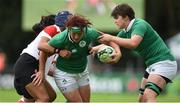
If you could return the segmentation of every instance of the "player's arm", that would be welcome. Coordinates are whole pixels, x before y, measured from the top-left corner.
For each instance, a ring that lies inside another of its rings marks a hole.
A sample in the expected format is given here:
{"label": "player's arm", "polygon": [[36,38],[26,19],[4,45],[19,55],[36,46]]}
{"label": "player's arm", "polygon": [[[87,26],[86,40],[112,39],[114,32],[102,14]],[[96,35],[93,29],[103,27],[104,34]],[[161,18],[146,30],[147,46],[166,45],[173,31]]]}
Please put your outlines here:
{"label": "player's arm", "polygon": [[45,80],[45,65],[47,58],[47,54],[44,52],[40,51],[39,58],[39,70],[37,71],[38,72],[32,75],[35,76],[35,77],[32,82],[33,82],[33,84],[38,86],[39,85]]}
{"label": "player's arm", "polygon": [[39,50],[44,52],[48,54],[48,56],[50,56],[56,53],[60,55],[62,57],[67,58],[71,56],[71,52],[65,49],[60,50],[62,49],[59,48],[56,48],[48,44],[49,38],[45,37],[42,37],[40,42],[38,46],[38,48]]}
{"label": "player's arm", "polygon": [[114,48],[116,53],[118,53],[121,57],[121,53],[119,45],[117,45],[117,44],[113,42],[109,42],[109,44],[107,44]]}
{"label": "player's arm", "polygon": [[39,60],[39,71],[43,71],[45,74],[45,64],[48,57],[46,53],[42,51],[40,51]]}
{"label": "player's arm", "polygon": [[54,54],[56,52],[55,48],[51,46],[48,44],[49,38],[43,36],[41,39],[39,44],[38,47],[39,50],[45,52],[50,55]]}
{"label": "player's arm", "polygon": [[58,29],[59,28],[53,25],[52,25],[47,27],[40,33],[42,36],[40,42],[38,46],[38,49],[47,53],[50,55],[54,54],[55,50],[55,48],[54,47],[49,45],[48,42],[50,39],[60,32]]}
{"label": "player's arm", "polygon": [[119,45],[113,42],[109,42],[108,45],[109,45],[115,49],[115,52],[112,57],[113,59],[109,62],[112,63],[117,63],[120,59],[122,56],[121,51]]}
{"label": "player's arm", "polygon": [[135,48],[139,45],[143,38],[139,35],[134,35],[129,39],[122,38],[118,37],[115,37],[115,36],[109,39],[113,39],[111,40],[114,41],[116,43],[120,46],[130,49],[134,49]]}
{"label": "player's arm", "polygon": [[107,42],[112,41],[119,45],[121,47],[128,48],[129,49],[133,49],[137,47],[139,45],[143,38],[139,35],[134,35],[129,39],[118,37],[107,34],[103,34],[99,39],[99,42]]}
{"label": "player's arm", "polygon": [[[119,45],[114,42],[109,40],[108,42],[105,41],[100,43],[103,43],[112,47],[115,49],[115,55],[114,53],[112,63],[117,63],[121,57],[122,56],[121,51]],[[98,31],[97,32],[101,35],[97,38],[98,40],[99,42],[103,36],[106,35],[104,32]],[[112,36],[108,34],[107,34],[108,36]],[[110,37],[107,38],[107,39],[108,40]]]}

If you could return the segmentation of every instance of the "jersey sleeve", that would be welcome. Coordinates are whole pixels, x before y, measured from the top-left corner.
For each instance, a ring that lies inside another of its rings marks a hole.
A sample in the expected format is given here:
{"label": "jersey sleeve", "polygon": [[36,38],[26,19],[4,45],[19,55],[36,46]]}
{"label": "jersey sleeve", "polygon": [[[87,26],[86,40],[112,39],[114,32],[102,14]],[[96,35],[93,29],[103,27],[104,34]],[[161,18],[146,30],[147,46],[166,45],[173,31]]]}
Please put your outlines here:
{"label": "jersey sleeve", "polygon": [[52,26],[48,26],[42,31],[43,35],[44,36],[50,39],[56,35],[56,34],[60,33],[60,29],[54,25],[50,25]]}
{"label": "jersey sleeve", "polygon": [[96,41],[100,35],[100,34],[96,29],[92,28],[87,28],[87,32],[90,33],[91,41]]}
{"label": "jersey sleeve", "polygon": [[117,34],[118,37],[125,38],[125,33],[123,30],[121,31]]}
{"label": "jersey sleeve", "polygon": [[64,42],[65,38],[66,38],[65,34],[67,33],[67,30],[64,30],[64,31],[56,35],[51,39],[48,41],[48,43],[49,45],[54,47],[57,48],[61,48],[65,45]]}
{"label": "jersey sleeve", "polygon": [[143,22],[137,25],[135,25],[134,29],[131,34],[131,36],[136,35],[141,35],[139,36],[144,37],[145,32],[146,34],[147,29],[147,25]]}

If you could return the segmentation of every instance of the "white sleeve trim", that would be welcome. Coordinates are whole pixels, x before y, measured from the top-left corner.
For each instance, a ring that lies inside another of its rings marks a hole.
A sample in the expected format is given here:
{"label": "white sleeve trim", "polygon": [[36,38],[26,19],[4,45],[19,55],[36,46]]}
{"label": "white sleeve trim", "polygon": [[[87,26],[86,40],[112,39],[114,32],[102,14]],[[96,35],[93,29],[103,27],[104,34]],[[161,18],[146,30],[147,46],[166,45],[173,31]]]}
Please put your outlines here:
{"label": "white sleeve trim", "polygon": [[60,28],[56,25],[54,25],[56,28],[57,32],[61,32]]}
{"label": "white sleeve trim", "polygon": [[41,31],[39,35],[41,35],[43,38],[43,36],[48,38],[51,39],[52,38],[49,34],[44,31]]}

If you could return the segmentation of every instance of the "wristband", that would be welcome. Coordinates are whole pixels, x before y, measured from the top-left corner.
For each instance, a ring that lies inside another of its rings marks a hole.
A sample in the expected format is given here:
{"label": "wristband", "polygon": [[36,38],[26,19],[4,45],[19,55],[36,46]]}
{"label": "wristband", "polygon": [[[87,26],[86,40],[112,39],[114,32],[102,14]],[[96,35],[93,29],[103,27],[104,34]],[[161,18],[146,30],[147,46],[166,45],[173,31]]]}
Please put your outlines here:
{"label": "wristband", "polygon": [[56,48],[54,49],[54,53],[59,53],[60,51],[60,49]]}

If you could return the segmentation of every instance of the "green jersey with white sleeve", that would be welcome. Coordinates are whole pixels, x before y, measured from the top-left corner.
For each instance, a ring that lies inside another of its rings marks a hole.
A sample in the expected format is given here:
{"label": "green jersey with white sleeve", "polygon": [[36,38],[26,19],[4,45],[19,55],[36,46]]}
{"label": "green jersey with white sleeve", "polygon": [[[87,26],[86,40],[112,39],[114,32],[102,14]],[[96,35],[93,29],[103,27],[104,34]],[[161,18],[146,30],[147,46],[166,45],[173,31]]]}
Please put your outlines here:
{"label": "green jersey with white sleeve", "polygon": [[131,25],[127,26],[130,27],[126,30],[123,30],[119,32],[117,36],[119,37],[126,38],[130,38],[134,35],[138,35],[142,37],[143,38],[141,42],[138,47],[133,50],[136,52],[145,59],[145,64],[148,66],[154,63],[165,60],[175,60],[171,53],[170,52],[169,48],[166,45],[157,32],[152,28],[150,24],[149,24],[145,21],[141,19],[134,19],[131,21]]}

